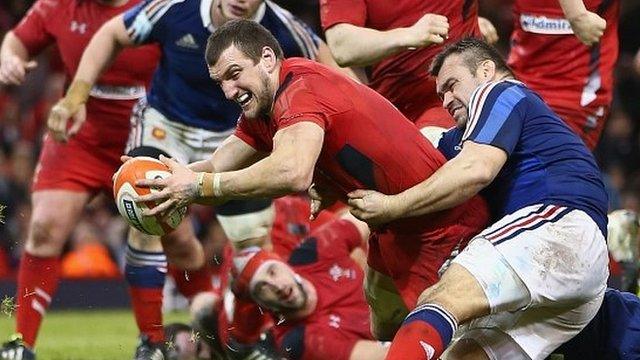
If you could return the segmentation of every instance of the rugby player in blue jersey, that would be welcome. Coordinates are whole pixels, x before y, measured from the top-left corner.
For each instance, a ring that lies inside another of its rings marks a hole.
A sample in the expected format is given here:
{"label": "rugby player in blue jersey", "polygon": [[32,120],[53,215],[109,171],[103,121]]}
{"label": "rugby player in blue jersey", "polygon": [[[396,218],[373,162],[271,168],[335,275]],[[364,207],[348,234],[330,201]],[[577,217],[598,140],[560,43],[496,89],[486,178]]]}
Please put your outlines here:
{"label": "rugby player in blue jersey", "polygon": [[494,224],[474,238],[443,274],[440,281],[421,295],[418,307],[408,315],[395,337],[387,359],[437,359],[449,345],[455,331],[459,338],[447,353],[448,359],[465,357],[477,359],[525,358],[542,359],[585,327],[598,311],[605,293],[608,259],[605,238],[607,222],[607,198],[598,168],[593,157],[584,144],[541,99],[538,95],[516,80],[500,55],[481,40],[466,39],[449,46],[434,59],[430,72],[437,77],[437,88],[445,107],[456,120],[457,126],[444,135],[456,155],[427,180],[399,194],[391,196],[367,190],[358,190],[349,195],[353,214],[371,224],[379,225],[398,218],[428,214],[447,209],[480,192],[488,202],[495,220]]}
{"label": "rugby player in blue jersey", "polygon": [[[184,164],[196,162],[192,168],[197,171],[198,161],[207,158],[234,131],[241,109],[237,103],[227,100],[218,85],[210,79],[204,55],[207,38],[215,29],[231,19],[244,18],[259,22],[273,33],[281,45],[285,55],[310,58],[338,68],[327,47],[306,25],[287,11],[268,0],[148,0],[109,21],[98,31],[85,51],[74,79],[75,83],[92,84],[121,48],[146,44],[159,44],[163,56],[154,75],[145,103],[139,104],[132,117],[132,130],[128,147],[128,156],[157,156],[161,154],[175,159]],[[155,359],[161,356],[163,340],[161,305],[167,258],[172,265],[192,271],[187,276],[193,283],[197,277],[209,276],[203,268],[204,258],[202,250],[188,219],[174,232],[159,239],[131,229],[128,244],[126,278],[130,286],[134,311],[143,341],[138,348],[136,359]],[[228,237],[242,247],[247,242],[268,232],[273,216],[270,200],[226,204],[217,209],[218,218]],[[247,210],[259,218],[250,225],[238,219]]]}

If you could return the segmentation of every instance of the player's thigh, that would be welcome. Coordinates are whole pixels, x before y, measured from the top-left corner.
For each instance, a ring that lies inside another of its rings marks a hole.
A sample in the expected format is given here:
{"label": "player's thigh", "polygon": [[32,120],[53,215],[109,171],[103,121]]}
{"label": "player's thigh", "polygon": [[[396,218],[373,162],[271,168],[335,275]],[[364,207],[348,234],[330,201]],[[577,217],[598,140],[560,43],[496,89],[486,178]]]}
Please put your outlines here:
{"label": "player's thigh", "polygon": [[[575,307],[532,307],[512,313],[506,312],[491,315],[475,320],[459,329],[456,335],[463,339],[473,339],[479,343],[491,360],[508,358],[529,359],[544,359],[560,346],[578,334],[591,320],[596,314],[602,303],[602,295],[590,301]],[[515,358],[512,354],[518,354]]]}
{"label": "player's thigh", "polygon": [[272,203],[272,199],[245,199],[241,200],[232,200],[224,204],[215,207],[216,217],[226,236],[237,250],[249,246],[264,246],[264,240],[270,235],[275,217],[275,208]]}
{"label": "player's thigh", "polygon": [[33,255],[48,256],[53,256],[55,252],[59,252],[62,246],[71,233],[81,216],[84,208],[88,201],[91,199],[92,195],[86,192],[81,192],[59,189],[61,190],[42,190],[33,192],[31,200],[32,204],[32,210],[26,246],[26,250]]}
{"label": "player's thigh", "polygon": [[425,290],[418,299],[418,306],[423,304],[434,303],[442,306],[454,315],[459,323],[463,323],[469,320],[486,315],[490,312],[489,302],[482,285],[478,279],[471,271],[457,263],[453,262],[443,274],[441,279],[434,285]]}
{"label": "player's thigh", "polygon": [[372,333],[376,339],[384,341],[391,341],[398,330],[409,311],[390,277],[369,267],[368,266],[364,285],[366,298],[370,308],[371,322]]}

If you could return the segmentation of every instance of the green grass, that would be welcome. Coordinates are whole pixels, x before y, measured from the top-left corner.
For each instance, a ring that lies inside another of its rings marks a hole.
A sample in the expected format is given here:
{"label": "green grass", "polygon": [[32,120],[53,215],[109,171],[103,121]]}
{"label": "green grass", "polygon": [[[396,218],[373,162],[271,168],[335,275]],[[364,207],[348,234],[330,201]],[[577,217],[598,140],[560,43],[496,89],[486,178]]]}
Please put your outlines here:
{"label": "green grass", "polygon": [[[131,359],[136,346],[138,333],[133,316],[130,310],[89,310],[85,311],[51,311],[46,316],[37,341],[37,360],[126,360]],[[0,313],[0,342],[6,341],[13,332],[15,319]],[[177,321],[188,322],[188,316],[186,312],[165,314],[164,319],[165,323]]]}

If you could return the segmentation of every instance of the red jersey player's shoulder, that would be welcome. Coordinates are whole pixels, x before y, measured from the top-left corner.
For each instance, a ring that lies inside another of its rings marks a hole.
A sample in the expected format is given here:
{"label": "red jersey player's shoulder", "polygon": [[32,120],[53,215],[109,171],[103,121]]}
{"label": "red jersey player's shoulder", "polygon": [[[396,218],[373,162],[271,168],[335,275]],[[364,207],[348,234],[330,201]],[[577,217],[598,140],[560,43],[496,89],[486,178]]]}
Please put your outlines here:
{"label": "red jersey player's shoulder", "polygon": [[311,121],[326,129],[330,126],[331,116],[340,113],[353,109],[353,103],[349,100],[349,96],[343,90],[339,83],[350,80],[325,66],[310,60],[299,58],[291,58],[283,61],[280,74],[280,85],[276,93],[273,111],[273,117],[279,128],[287,126],[300,121]]}

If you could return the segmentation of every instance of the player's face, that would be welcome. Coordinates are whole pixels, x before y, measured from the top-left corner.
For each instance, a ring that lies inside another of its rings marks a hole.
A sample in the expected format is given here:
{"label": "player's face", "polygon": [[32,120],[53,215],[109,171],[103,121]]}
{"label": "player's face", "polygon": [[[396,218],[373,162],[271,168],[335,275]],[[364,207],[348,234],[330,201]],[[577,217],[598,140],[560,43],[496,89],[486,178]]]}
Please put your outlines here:
{"label": "player's face", "polygon": [[256,118],[270,113],[275,92],[270,76],[273,72],[276,61],[275,55],[269,47],[264,48],[263,55],[260,60],[256,63],[233,45],[223,51],[218,60],[209,70],[211,78],[221,86],[226,98],[235,102],[241,107],[244,114],[247,118]]}
{"label": "player's face", "polygon": [[253,17],[264,0],[220,0],[219,4],[221,13],[225,18],[229,20],[234,19],[249,19]]}
{"label": "player's face", "polygon": [[464,64],[462,56],[458,55],[450,55],[444,62],[436,79],[437,89],[439,95],[443,101],[443,106],[451,115],[456,121],[457,126],[461,128],[464,127],[468,119],[468,110],[469,102],[472,92],[480,85],[487,80],[472,73],[468,66]]}
{"label": "player's face", "polygon": [[298,280],[294,271],[286,264],[280,261],[274,261],[263,267],[255,274],[253,280],[255,284],[252,289],[252,293],[257,302],[275,312],[282,312],[300,310],[305,305],[307,297],[302,286]]}

